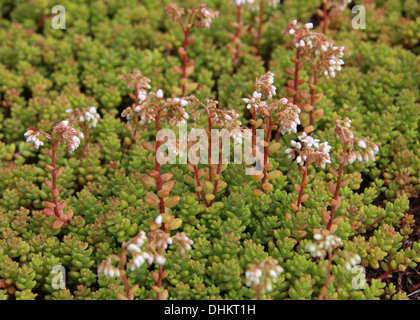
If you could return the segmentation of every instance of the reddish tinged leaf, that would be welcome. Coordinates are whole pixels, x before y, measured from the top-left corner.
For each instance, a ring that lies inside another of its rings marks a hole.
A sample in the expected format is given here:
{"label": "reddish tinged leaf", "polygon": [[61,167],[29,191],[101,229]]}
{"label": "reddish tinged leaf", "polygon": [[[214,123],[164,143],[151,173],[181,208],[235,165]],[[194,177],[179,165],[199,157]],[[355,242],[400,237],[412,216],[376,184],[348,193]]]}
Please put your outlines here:
{"label": "reddish tinged leaf", "polygon": [[335,183],[329,182],[328,187],[331,194],[334,195],[336,188],[337,187],[333,184]]}
{"label": "reddish tinged leaf", "polygon": [[45,167],[47,169],[51,171],[54,169],[51,165],[46,164]]}
{"label": "reddish tinged leaf", "polygon": [[293,70],[289,68],[285,68],[285,71],[290,75],[294,76],[294,71]]}
{"label": "reddish tinged leaf", "polygon": [[295,81],[293,80],[287,80],[287,85],[292,88],[294,88]]}
{"label": "reddish tinged leaf", "polygon": [[61,210],[66,206],[66,202],[64,201],[62,202],[57,206],[58,210]]}
{"label": "reddish tinged leaf", "polygon": [[142,146],[147,150],[152,152],[156,152],[156,148],[155,145],[147,142],[142,142]]}
{"label": "reddish tinged leaf", "polygon": [[63,168],[61,166],[56,172],[56,176],[57,178],[60,177],[63,172]]}
{"label": "reddish tinged leaf", "polygon": [[42,212],[47,216],[53,216],[55,215],[55,211],[53,209],[49,208],[44,208]]}
{"label": "reddish tinged leaf", "polygon": [[153,271],[152,274],[152,278],[155,283],[158,283],[159,279],[159,275],[158,273]]}
{"label": "reddish tinged leaf", "polygon": [[52,229],[57,229],[61,228],[64,222],[58,219],[56,220],[55,220],[52,227],[54,228]]}
{"label": "reddish tinged leaf", "polygon": [[171,173],[165,173],[161,175],[161,181],[164,182],[171,180],[173,178],[173,174]]}
{"label": "reddish tinged leaf", "polygon": [[173,66],[174,71],[180,74],[184,74],[183,73],[182,67],[181,69],[179,66]]}
{"label": "reddish tinged leaf", "polygon": [[44,201],[44,205],[45,207],[54,208],[55,206],[55,204],[49,201]]}
{"label": "reddish tinged leaf", "polygon": [[46,181],[45,182],[45,183],[48,187],[53,188],[53,184],[52,181],[48,180]]}

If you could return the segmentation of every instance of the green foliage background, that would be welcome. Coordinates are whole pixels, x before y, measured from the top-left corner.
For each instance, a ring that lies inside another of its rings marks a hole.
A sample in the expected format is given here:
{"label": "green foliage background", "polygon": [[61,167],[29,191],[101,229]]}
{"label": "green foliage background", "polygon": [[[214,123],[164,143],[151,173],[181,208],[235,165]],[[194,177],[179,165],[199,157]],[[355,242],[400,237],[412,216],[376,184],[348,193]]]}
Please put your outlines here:
{"label": "green foliage background", "polygon": [[[49,0],[18,1],[0,0],[0,279],[8,282],[0,289],[0,299],[116,299],[115,291],[122,291],[122,282],[97,274],[97,265],[113,253],[119,253],[122,243],[142,230],[149,231],[148,222],[156,217],[156,211],[144,203],[147,188],[139,181],[153,166],[153,156],[138,143],[132,145],[130,132],[120,114],[130,103],[129,91],[118,76],[138,69],[151,80],[152,90],[162,89],[168,97],[179,79],[171,66],[181,64],[175,50],[182,44],[182,32],[164,13],[165,0],[96,0],[59,1],[66,9],[66,30],[54,30],[51,26],[51,9],[57,2]],[[317,124],[315,136],[332,145],[332,165],[337,169],[340,145],[333,136],[334,120],[349,117],[356,133],[378,144],[380,151],[377,162],[365,164],[356,163],[345,168],[345,178],[352,177],[352,183],[340,191],[343,203],[336,214],[345,218],[337,231],[344,244],[342,248],[362,256],[362,263],[370,272],[365,290],[352,289],[353,274],[343,268],[344,258],[337,260],[330,271],[336,278],[328,287],[330,299],[407,299],[408,292],[398,291],[394,283],[376,279],[392,266],[401,270],[416,268],[420,260],[419,239],[410,235],[413,222],[408,213],[410,203],[417,201],[419,188],[420,48],[420,7],[417,0],[352,1],[366,6],[367,29],[358,31],[351,27],[352,13],[350,9],[333,15],[329,36],[345,48],[345,66],[336,79],[321,82],[320,87],[326,96],[318,105],[324,109],[324,117]],[[292,186],[300,181],[298,166],[285,156],[284,151],[293,136],[285,136],[280,151],[273,155],[272,162],[283,174],[273,182],[275,189],[269,194],[256,199],[251,192],[257,184],[243,174],[244,166],[231,164],[222,175],[228,186],[211,208],[204,208],[191,193],[195,189],[183,179],[188,170],[182,165],[166,165],[162,169],[175,175],[176,184],[172,194],[182,196],[180,203],[170,212],[184,221],[181,228],[194,242],[192,250],[182,258],[175,250],[169,250],[165,267],[170,273],[163,285],[169,290],[169,299],[254,299],[256,291],[244,285],[244,274],[249,262],[257,263],[270,254],[285,270],[272,292],[262,297],[276,299],[316,299],[326,277],[324,261],[314,261],[304,247],[312,238],[314,228],[323,228],[320,210],[329,206],[328,182],[336,179],[330,173],[311,168],[308,175],[310,200],[305,203],[298,218],[286,219],[286,213],[293,213],[288,205],[298,197]],[[244,37],[246,54],[232,75],[232,60],[226,46],[233,31],[227,24],[235,19],[233,4],[224,0],[207,0],[206,5],[221,12],[209,30],[193,30],[197,41],[189,47],[189,56],[197,62],[191,78],[200,85],[194,93],[199,99],[216,98],[223,108],[239,110],[246,124],[248,116],[242,98],[252,92],[255,79],[268,70],[274,71],[279,98],[286,93],[284,89],[288,75],[283,69],[292,65],[289,59],[294,54],[288,37],[282,33],[289,21],[317,22],[315,12],[321,1],[305,0],[285,0],[275,9],[267,8],[260,55],[253,54],[251,36]],[[60,230],[52,230],[52,220],[41,213],[43,201],[48,199],[48,190],[43,183],[47,178],[48,148],[36,150],[24,142],[24,133],[30,125],[47,132],[59,121],[66,119],[65,109],[95,105],[103,117],[89,135],[93,143],[84,158],[78,151],[70,155],[62,151],[57,162],[65,171],[58,181],[61,197],[75,213],[69,226]],[[139,269],[129,273],[129,283],[141,285],[135,299],[154,298],[150,268],[144,265]],[[56,290],[51,287],[54,274],[50,272],[55,264],[64,266],[67,273],[66,289]],[[202,1],[175,1],[180,6],[191,7],[200,5]],[[255,13],[245,10],[244,21],[252,24]],[[141,134],[144,140],[154,140],[154,133],[147,131]],[[303,238],[299,230],[306,230]]]}

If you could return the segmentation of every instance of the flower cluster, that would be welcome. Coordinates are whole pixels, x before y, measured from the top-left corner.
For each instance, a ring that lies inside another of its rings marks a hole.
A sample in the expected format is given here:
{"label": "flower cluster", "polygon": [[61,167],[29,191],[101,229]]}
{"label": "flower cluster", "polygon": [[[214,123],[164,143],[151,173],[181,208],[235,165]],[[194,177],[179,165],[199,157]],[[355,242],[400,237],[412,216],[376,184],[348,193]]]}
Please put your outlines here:
{"label": "flower cluster", "polygon": [[318,234],[314,234],[314,240],[316,240],[316,242],[315,243],[311,243],[306,246],[306,248],[310,253],[312,257],[324,258],[325,257],[327,253],[331,252],[336,248],[342,245],[342,240],[338,237],[330,234],[325,236],[320,233],[316,233]]}
{"label": "flower cluster", "polygon": [[295,19],[294,21],[290,22],[284,32],[293,36],[293,45],[300,50],[300,55],[310,60],[315,71],[320,73],[328,79],[331,77],[335,77],[337,72],[341,71],[344,61],[341,59],[344,55],[344,46],[338,47],[334,45],[334,41],[330,39],[322,33],[315,33],[310,31],[313,27],[313,23],[307,23],[303,25],[299,25]]}
{"label": "flower cluster", "polygon": [[178,233],[172,237],[173,242],[177,245],[177,248],[178,250],[181,254],[182,255],[187,252],[191,250],[191,246],[192,246],[194,242],[186,236],[186,234],[182,232],[183,233]]}
{"label": "flower cluster", "polygon": [[218,17],[219,13],[218,11],[215,11],[209,8],[204,4],[203,3],[200,7],[196,8],[194,18],[195,16],[194,24],[196,27],[201,28],[210,28],[210,26],[213,20]]}
{"label": "flower cluster", "polygon": [[328,4],[333,7],[334,7],[338,10],[343,11],[347,8],[348,4],[350,4],[352,0],[328,0]]}
{"label": "flower cluster", "polygon": [[293,20],[293,21],[289,23],[284,32],[292,36],[293,38],[293,45],[295,48],[299,48],[304,50],[305,48],[310,49],[313,47],[312,40],[311,41],[312,35],[312,34],[309,30],[313,28],[313,24],[311,23],[307,23],[303,25],[299,25],[297,21],[298,20]]}
{"label": "flower cluster", "polygon": [[349,251],[345,251],[343,252],[345,260],[344,265],[344,266],[346,270],[351,271],[353,267],[361,263],[361,258],[358,254],[347,252]]}
{"label": "flower cluster", "polygon": [[284,270],[278,263],[274,258],[269,257],[265,259],[258,265],[251,263],[249,264],[248,269],[245,274],[245,282],[246,286],[255,288],[258,293],[264,293],[272,291],[274,283],[275,284],[279,276]]}
{"label": "flower cluster", "polygon": [[[341,138],[341,143],[345,146],[347,146],[347,151],[343,161],[347,164],[351,164],[356,161],[363,162],[367,163],[371,161],[375,161],[375,155],[379,152],[379,148],[376,144],[369,141],[368,140],[355,137],[351,129],[351,120],[347,118],[343,120],[336,120],[336,125],[334,135]],[[359,149],[355,149],[355,145],[357,145]]]}
{"label": "flower cluster", "polygon": [[344,55],[344,46],[339,47],[335,46],[333,40],[326,39],[322,41],[316,41],[314,46],[315,48],[315,54],[318,58],[320,67],[319,72],[323,74],[328,79],[331,77],[335,78],[337,72],[342,71],[342,66],[345,62],[341,59]]}
{"label": "flower cluster", "polygon": [[65,142],[67,150],[71,153],[79,147],[81,141],[79,140],[84,138],[84,134],[79,130],[76,129],[69,125],[69,121],[67,120],[63,120],[65,121],[61,121],[58,125],[54,126],[52,135],[57,134],[59,137],[57,143],[60,142]]}
{"label": "flower cluster", "polygon": [[152,92],[148,93],[142,90],[139,94],[138,104],[127,108],[121,113],[121,116],[126,118],[129,125],[135,128],[137,127],[144,128],[146,124],[156,121],[156,117],[159,115],[159,121],[160,121],[174,125],[185,123],[189,119],[189,115],[185,109],[191,103],[185,98],[173,98],[163,99],[163,93],[160,88],[156,93]]}
{"label": "flower cluster", "polygon": [[292,148],[289,148],[285,150],[289,158],[296,158],[296,163],[302,166],[314,162],[318,167],[325,168],[326,164],[331,163],[329,152],[330,152],[331,146],[328,145],[328,142],[318,143],[321,141],[310,136],[308,136],[304,131],[298,138],[299,141],[292,140],[291,143]]}
{"label": "flower cluster", "polygon": [[39,147],[45,144],[39,139],[40,132],[35,128],[29,128],[29,130],[25,132],[24,136],[27,138],[25,142],[30,143],[30,141],[37,150]]}
{"label": "flower cluster", "polygon": [[127,88],[131,89],[135,89],[135,92],[137,92],[137,96],[140,92],[145,92],[145,91],[150,89],[151,88],[149,84],[151,80],[143,75],[142,74],[139,70],[134,70],[133,73],[122,74],[119,79],[127,83]]}
{"label": "flower cluster", "polygon": [[[218,17],[219,13],[218,11],[213,10],[209,8],[204,4],[203,4],[189,11],[191,16],[190,19],[192,21],[193,25],[199,28],[209,28],[213,20]],[[185,13],[185,9],[177,7],[176,3],[170,3],[165,6],[165,12],[168,17],[174,21],[180,22],[182,17]]]}
{"label": "flower cluster", "polygon": [[[57,135],[58,137],[54,144],[58,144],[63,142],[66,143],[67,150],[71,153],[79,147],[81,141],[79,140],[84,138],[84,134],[79,130],[76,129],[69,125],[69,120],[64,120],[57,125],[53,127],[52,136]],[[51,135],[44,132],[40,132],[35,128],[30,128],[25,132],[24,136],[27,137],[26,142],[31,142],[36,149],[45,144],[39,139],[40,133],[49,139],[51,139]]]}
{"label": "flower cluster", "polygon": [[73,109],[70,108],[65,111],[69,114],[69,122],[72,123],[77,122],[80,126],[86,125],[87,128],[95,128],[100,118],[100,116],[97,111],[96,107],[91,106],[84,109],[77,108]]}
{"label": "flower cluster", "polygon": [[121,275],[119,268],[118,268],[114,266],[110,263],[107,262],[111,260],[106,260],[107,263],[103,263],[98,266],[98,274],[104,274],[105,276],[113,278],[114,277],[120,277]]}
{"label": "flower cluster", "polygon": [[300,108],[293,104],[288,102],[288,98],[282,98],[275,104],[274,109],[278,112],[277,117],[279,117],[279,121],[278,123],[279,127],[279,131],[282,135],[286,134],[297,133],[297,126],[301,124],[299,116],[300,111],[301,112]]}
{"label": "flower cluster", "polygon": [[[257,92],[262,92],[262,96],[265,98],[272,98],[273,95],[276,95],[276,87],[273,85],[274,81],[274,75],[275,74],[270,71],[267,72],[267,73],[256,79],[255,85],[254,86],[254,90]],[[257,98],[261,98],[261,95]]]}
{"label": "flower cluster", "polygon": [[281,0],[237,0],[233,0],[234,4],[234,5],[238,6],[243,5],[252,10],[258,10],[260,7],[260,3],[263,2],[273,8],[276,8],[277,6],[281,1]]}

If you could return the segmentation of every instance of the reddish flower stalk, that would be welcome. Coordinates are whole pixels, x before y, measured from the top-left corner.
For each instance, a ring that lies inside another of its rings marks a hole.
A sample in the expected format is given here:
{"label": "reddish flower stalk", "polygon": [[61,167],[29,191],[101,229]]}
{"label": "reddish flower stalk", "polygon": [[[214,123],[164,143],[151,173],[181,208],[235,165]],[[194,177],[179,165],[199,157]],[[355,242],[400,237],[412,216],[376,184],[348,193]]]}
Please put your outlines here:
{"label": "reddish flower stalk", "polygon": [[264,0],[262,0],[260,1],[259,14],[258,19],[255,20],[257,20],[258,28],[254,42],[256,49],[257,52],[261,51],[260,50],[260,44],[262,33],[263,24],[264,12],[263,13],[264,7]]}
{"label": "reddish flower stalk", "polygon": [[[161,144],[161,141],[157,140],[156,143],[155,150],[156,148],[155,157],[155,171],[157,172],[156,177],[156,181],[157,193],[159,200],[159,213],[165,213],[164,199],[160,196],[160,192],[162,191],[161,168],[161,166],[157,158],[158,158],[158,154],[157,149],[158,151]],[[156,132],[160,132],[160,117],[161,109],[157,107],[157,113],[155,123],[155,128]]]}
{"label": "reddish flower stalk", "polygon": [[300,209],[302,201],[303,190],[304,188],[307,184],[306,179],[309,162],[307,161],[303,167],[301,168],[302,174],[302,179],[301,184],[299,188],[299,192],[298,199],[296,204],[297,208],[295,211],[295,218]]}
{"label": "reddish flower stalk", "polygon": [[[188,88],[188,78],[191,74],[193,72],[195,63],[193,60],[188,61],[187,57],[188,53],[188,45],[194,43],[196,39],[189,39],[189,35],[192,28],[195,26],[199,28],[209,28],[212,21],[214,19],[218,16],[219,12],[210,9],[204,4],[190,10],[187,10],[189,14],[186,25],[181,18],[185,13],[185,8],[178,8],[176,4],[168,4],[165,8],[165,12],[169,18],[176,22],[178,22],[184,34],[183,45],[182,47],[178,48],[178,54],[182,61],[182,67],[180,68],[176,66],[173,67],[175,71],[181,74],[180,85],[181,83],[181,89],[180,94],[183,98],[187,94]],[[193,88],[198,84],[193,84]]]}
{"label": "reddish flower stalk", "polygon": [[268,193],[271,189],[269,185],[266,185],[267,181],[267,169],[269,165],[268,160],[268,156],[269,152],[268,148],[271,140],[271,133],[273,129],[273,124],[277,122],[276,121],[272,122],[272,110],[270,110],[269,117],[266,118],[266,125],[265,130],[266,130],[265,134],[264,153],[263,173],[263,177],[261,181],[261,187],[264,193],[268,194]]}
{"label": "reddish flower stalk", "polygon": [[328,295],[328,288],[331,278],[331,270],[333,254],[332,255],[332,250],[330,247],[328,250],[328,264],[326,270],[326,277],[324,285],[320,290],[320,294],[319,295],[318,300],[326,300]]}
{"label": "reddish flower stalk", "polygon": [[207,201],[204,194],[202,184],[201,186],[201,182],[196,164],[192,164],[194,172],[193,171],[196,182],[196,186],[197,184],[196,191],[198,192],[199,196],[203,201],[205,203],[206,207],[209,207],[210,205]]}
{"label": "reddish flower stalk", "polygon": [[[56,152],[60,143],[65,143],[68,151],[72,152],[80,146],[80,139],[84,137],[83,133],[80,131],[75,129],[69,125],[69,121],[66,120],[53,127],[52,135],[44,132],[40,132],[35,128],[31,128],[24,134],[27,138],[26,142],[32,142],[35,148],[37,149],[44,143],[39,139],[39,135],[42,135],[51,141],[51,150],[48,152],[51,159],[51,165],[45,165],[46,169],[51,170],[52,180],[45,181],[46,185],[51,188],[52,202],[48,201],[44,202],[45,209],[43,211],[44,214],[48,216],[54,216],[56,219],[53,224],[53,229],[59,229],[71,219],[73,215],[73,211],[70,208],[65,214],[63,210],[66,206],[66,201],[58,202],[59,191],[57,187],[57,178],[62,174],[63,170],[62,168],[56,169]],[[55,135],[57,136],[56,140],[54,139]]]}
{"label": "reddish flower stalk", "polygon": [[345,165],[344,156],[346,155],[347,151],[347,142],[344,146],[344,151],[343,151],[339,168],[337,178],[334,194],[332,199],[333,200],[329,202],[332,203],[331,208],[330,214],[330,218],[327,225],[327,230],[330,231],[332,223],[334,219],[335,212],[339,205],[338,199],[339,197],[339,192],[341,185],[342,178],[344,166]]}
{"label": "reddish flower stalk", "polygon": [[242,31],[242,9],[241,5],[239,5],[235,7],[236,13],[236,24],[235,43],[236,43],[235,48],[235,52],[233,60],[233,64],[234,70],[235,70],[239,60],[240,56],[240,48],[241,46],[240,39]]}
{"label": "reddish flower stalk", "polygon": [[182,83],[183,81],[181,92],[181,96],[185,96],[186,92],[186,82],[189,75],[187,72],[188,61],[187,60],[188,49],[189,39],[188,40],[189,35],[192,25],[191,26],[191,21],[193,17],[194,9],[193,9],[190,14],[187,25],[185,27],[180,17],[179,21],[182,29],[184,33],[183,49],[180,54],[182,61]]}
{"label": "reddish flower stalk", "polygon": [[[158,278],[156,282],[157,284],[157,288],[160,290],[157,290],[157,300],[162,300],[162,289],[163,271],[163,265],[161,264],[159,264],[158,269]],[[161,254],[161,249],[159,246],[158,250],[158,254]]]}
{"label": "reddish flower stalk", "polygon": [[128,282],[126,270],[126,254],[127,252],[126,247],[123,246],[121,253],[119,257],[120,265],[120,278],[122,281],[124,285],[125,291],[125,296],[128,300],[132,300],[130,296],[130,288]]}
{"label": "reddish flower stalk", "polygon": [[309,164],[314,163],[317,167],[325,168],[327,163],[331,163],[329,153],[331,148],[327,142],[319,144],[319,140],[315,139],[303,132],[299,137],[299,142],[291,141],[292,148],[288,148],[285,152],[292,158],[296,157],[296,163],[301,166],[302,178],[301,185],[295,184],[294,189],[299,192],[297,203],[291,203],[291,208],[295,210],[295,217],[301,208],[301,203],[308,200],[309,196],[308,194],[303,195],[303,189],[307,186],[306,177]]}
{"label": "reddish flower stalk", "polygon": [[[352,130],[350,129],[351,125],[351,120],[347,118],[343,120],[336,120],[336,126],[334,134],[335,137],[340,137],[341,143],[343,146],[343,150],[340,155],[339,161],[340,161],[338,172],[331,168],[328,169],[337,177],[336,186],[332,183],[329,184],[329,191],[333,194],[333,198],[330,201],[331,209],[329,215],[324,209],[323,214],[326,218],[323,222],[326,222],[328,232],[332,230],[335,213],[341,203],[341,199],[339,195],[340,187],[344,184],[348,183],[352,180],[347,179],[347,181],[342,181],[343,170],[345,165],[353,163],[354,161],[367,162],[375,160],[375,154],[380,151],[377,145],[369,141],[354,137]],[[358,151],[354,148],[356,144],[363,151]]]}
{"label": "reddish flower stalk", "polygon": [[310,104],[312,107],[312,109],[310,111],[310,121],[309,126],[312,127],[313,127],[315,121],[314,116],[316,100],[316,90],[318,82],[318,75],[317,71],[313,68],[314,75],[310,93],[311,98],[310,99]]}
{"label": "reddish flower stalk", "polygon": [[299,78],[300,64],[300,50],[299,47],[296,51],[296,56],[294,61],[295,65],[294,76],[293,83],[294,87],[293,88],[294,92],[293,99],[293,104],[297,105],[298,95]]}

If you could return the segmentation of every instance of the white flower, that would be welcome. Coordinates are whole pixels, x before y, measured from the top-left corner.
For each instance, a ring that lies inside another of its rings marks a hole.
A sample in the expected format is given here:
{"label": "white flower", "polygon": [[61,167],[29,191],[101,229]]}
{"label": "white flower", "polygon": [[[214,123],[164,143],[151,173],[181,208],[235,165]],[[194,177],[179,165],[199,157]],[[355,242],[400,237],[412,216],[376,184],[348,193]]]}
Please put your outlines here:
{"label": "white flower", "polygon": [[140,102],[143,102],[147,97],[146,92],[142,91],[141,90],[138,94],[138,98]]}
{"label": "white flower", "polygon": [[141,250],[136,244],[132,243],[127,247],[127,250],[139,253],[141,252]]}
{"label": "white flower", "polygon": [[357,144],[358,144],[358,146],[362,148],[366,148],[367,147],[366,143],[362,140],[359,140]]}
{"label": "white flower", "polygon": [[155,257],[155,263],[161,265],[163,265],[166,261],[165,257],[164,257],[161,255],[157,254]]}
{"label": "white flower", "polygon": [[163,219],[162,216],[163,215],[159,215],[155,220],[155,221],[157,224],[161,224]]}
{"label": "white flower", "polygon": [[308,30],[313,28],[313,23],[307,23],[304,25],[307,30],[308,28]]}
{"label": "white flower", "polygon": [[262,95],[263,94],[256,92],[258,91],[254,91],[252,97],[255,99],[260,99]]}
{"label": "white flower", "polygon": [[156,93],[156,98],[161,99],[163,98],[163,92],[160,88]]}

